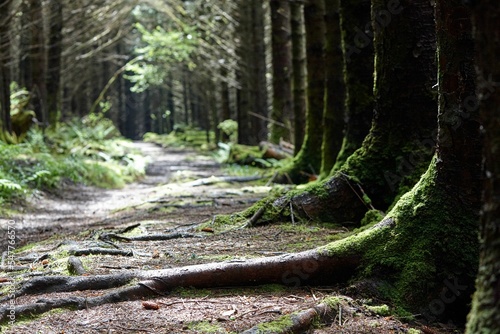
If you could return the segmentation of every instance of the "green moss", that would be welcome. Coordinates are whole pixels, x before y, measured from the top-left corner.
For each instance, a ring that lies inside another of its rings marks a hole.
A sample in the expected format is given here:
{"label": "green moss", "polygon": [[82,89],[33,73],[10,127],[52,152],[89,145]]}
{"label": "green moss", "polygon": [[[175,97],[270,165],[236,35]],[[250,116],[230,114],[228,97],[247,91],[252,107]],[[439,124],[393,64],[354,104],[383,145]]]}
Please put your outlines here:
{"label": "green moss", "polygon": [[292,317],[291,315],[285,315],[273,321],[268,322],[257,325],[257,329],[258,329],[257,333],[262,334],[282,333],[287,331],[287,329],[293,326],[293,322]]}
{"label": "green moss", "polygon": [[382,304],[384,305],[375,305],[377,306],[365,305],[365,306],[368,310],[378,315],[383,316],[389,316],[391,313],[388,305]]}
{"label": "green moss", "polygon": [[329,307],[333,309],[338,309],[339,305],[340,305],[349,301],[344,297],[342,296],[330,296],[325,298],[321,301]]}
{"label": "green moss", "polygon": [[409,328],[407,332],[407,334],[422,334],[422,331],[421,331],[417,329],[411,328]]}
{"label": "green moss", "polygon": [[381,221],[384,217],[384,215],[381,211],[377,210],[368,210],[365,215],[361,221],[361,226],[365,226],[371,224]]}
{"label": "green moss", "polygon": [[177,288],[172,292],[175,294],[181,296],[179,297],[188,298],[198,298],[207,296],[212,295],[212,291],[207,289],[184,288]]}
{"label": "green moss", "polygon": [[[477,228],[477,213],[470,210],[461,203],[455,202],[437,182],[436,164],[434,160],[428,170],[411,191],[403,196],[387,216],[397,223],[382,243],[366,249],[364,275],[376,275],[390,282],[390,288],[386,290],[386,295],[398,306],[410,309],[427,306],[433,298],[438,298],[442,289],[447,288],[446,281],[453,277],[459,280],[461,285],[467,285],[467,291],[473,290],[478,254],[478,242],[475,235]],[[460,293],[464,298],[459,298],[463,304],[468,299],[467,292]],[[447,305],[450,312],[452,307]]]}
{"label": "green moss", "polygon": [[228,333],[225,329],[221,327],[216,324],[211,323],[208,321],[202,321],[200,322],[192,322],[187,325],[189,329],[198,333]]}
{"label": "green moss", "polygon": [[362,254],[373,248],[383,244],[391,236],[391,221],[387,220],[382,223],[371,228],[366,229],[337,241],[328,244],[317,249],[322,254],[329,256],[345,256],[351,254]]}

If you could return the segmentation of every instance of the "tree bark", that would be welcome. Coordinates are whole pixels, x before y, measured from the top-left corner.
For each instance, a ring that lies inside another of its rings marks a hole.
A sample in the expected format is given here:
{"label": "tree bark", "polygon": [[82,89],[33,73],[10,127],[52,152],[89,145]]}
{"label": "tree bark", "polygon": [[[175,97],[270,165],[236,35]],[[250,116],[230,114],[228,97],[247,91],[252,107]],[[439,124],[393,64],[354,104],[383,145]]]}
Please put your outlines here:
{"label": "tree bark", "polygon": [[29,29],[30,20],[29,15],[29,5],[28,0],[21,0],[20,7],[21,14],[20,21],[19,46],[19,78],[18,78],[20,86],[29,89],[32,87],[32,78],[31,63],[29,55],[30,51],[31,35],[31,29]]}
{"label": "tree bark", "polygon": [[323,130],[322,159],[320,175],[324,177],[328,176],[336,161],[342,145],[344,124],[345,104],[345,85],[343,69],[343,55],[341,38],[340,19],[340,0],[325,0],[326,15],[325,16],[326,29],[325,50],[325,74],[326,78],[325,91],[325,103],[323,119]]}
{"label": "tree bark", "polygon": [[364,141],[361,148],[348,158],[346,162],[339,170],[357,180],[371,200],[372,205],[381,210],[386,210],[397,196],[405,192],[412,187],[426,169],[432,155],[436,125],[436,103],[432,89],[436,81],[436,73],[435,52],[436,48],[435,29],[432,6],[426,0],[391,2],[391,7],[381,0],[373,0],[372,11],[375,57],[375,76],[374,87],[375,111],[370,132]]}
{"label": "tree bark", "polygon": [[238,133],[238,144],[251,145],[251,132],[249,114],[251,107],[250,103],[251,99],[250,92],[252,72],[252,56],[253,51],[248,43],[249,40],[252,40],[253,34],[250,20],[252,14],[251,1],[240,1],[238,4],[238,21],[239,25],[236,29],[238,36],[239,42],[237,46],[238,63],[237,78],[239,85],[237,89],[237,111]]}
{"label": "tree bark", "polygon": [[332,176],[361,145],[370,129],[373,113],[373,86],[374,58],[373,35],[364,33],[371,31],[370,0],[340,0],[341,36],[344,59],[345,91],[346,96],[345,105],[345,130],[342,147],[331,172]]}
{"label": "tree bark", "polygon": [[478,93],[479,101],[467,100],[471,109],[479,108],[484,134],[484,162],[483,203],[480,228],[480,240],[481,244],[479,262],[479,271],[476,283],[476,291],[473,298],[472,309],[469,315],[466,333],[490,333],[495,334],[500,333],[500,279],[498,275],[500,268],[500,250],[498,246],[500,238],[500,228],[498,218],[500,214],[500,160],[498,156],[500,141],[500,119],[498,109],[500,102],[500,94],[498,88],[500,80],[500,66],[498,59],[500,48],[497,38],[500,34],[498,19],[500,12],[498,2],[490,0],[478,1],[473,11],[476,46],[476,61],[478,73]]}
{"label": "tree bark", "polygon": [[49,2],[49,16],[50,22],[48,51],[47,90],[47,98],[48,118],[49,124],[54,125],[58,122],[58,116],[61,111],[60,101],[61,97],[60,85],[61,79],[62,48],[63,11],[63,5],[61,0],[54,0]]}
{"label": "tree bark", "polygon": [[10,58],[10,51],[9,24],[11,12],[10,11],[11,0],[2,0],[0,3],[0,117],[0,132],[1,130],[0,138],[2,138],[4,133],[11,134],[12,130],[10,115],[10,89],[11,75],[9,66]]}
{"label": "tree bark", "polygon": [[292,117],[293,104],[292,87],[292,73],[291,28],[290,17],[291,15],[290,4],[288,0],[270,0],[271,10],[272,49],[273,79],[273,106],[271,116],[272,120],[270,134],[270,141],[276,144],[282,139],[286,141],[291,141],[291,135],[289,127],[292,123],[288,122]]}
{"label": "tree bark", "polygon": [[326,29],[325,22],[325,9],[324,0],[308,0],[304,6],[304,17],[306,36],[307,90],[307,99],[306,122],[305,135],[301,150],[297,155],[292,168],[300,173],[290,172],[292,179],[297,182],[301,182],[299,176],[301,171],[311,174],[318,174],[321,167],[323,132],[323,115],[325,107],[324,98],[325,100],[325,52],[324,54]]}
{"label": "tree bark", "polygon": [[325,42],[325,11],[324,0],[310,0],[305,3],[304,8],[304,17],[306,36],[307,92],[307,102],[305,136],[301,148],[290,166],[285,167],[277,181],[282,182],[286,182],[289,178],[295,183],[305,183],[316,176],[320,172],[322,156],[323,128],[323,115],[325,107],[324,101],[325,97],[325,56],[324,52]]}
{"label": "tree bark", "polygon": [[46,60],[46,45],[44,33],[44,19],[41,0],[29,0],[29,15],[31,23],[31,39],[29,56],[32,73],[31,77],[32,81],[32,86],[27,88],[31,91],[32,97],[32,101],[34,109],[38,122],[46,126],[48,121],[47,114],[47,103]]}
{"label": "tree bark", "polygon": [[[228,74],[226,69],[222,69],[222,76],[223,80],[221,83],[221,100],[220,117],[219,119],[221,122],[226,120],[231,119],[230,90],[229,92]],[[221,130],[219,140],[223,142],[227,142],[229,140],[229,136],[222,131]]]}
{"label": "tree bark", "polygon": [[304,5],[300,2],[294,2],[290,3],[291,9],[292,49],[293,69],[293,87],[294,131],[294,154],[297,155],[300,151],[305,135],[305,119],[307,103],[306,91],[307,81],[306,55],[304,15]]}
{"label": "tree bark", "polygon": [[[250,87],[251,103],[250,110],[255,113],[265,118],[268,116],[268,94],[266,73],[267,75],[266,56],[265,29],[265,11],[261,0],[252,0],[251,8],[252,26],[252,42],[253,49],[251,53],[253,58],[251,65],[251,82]],[[252,129],[251,140],[252,145],[256,145],[263,140],[267,140],[268,131],[266,122],[261,118],[253,116],[250,120]]]}

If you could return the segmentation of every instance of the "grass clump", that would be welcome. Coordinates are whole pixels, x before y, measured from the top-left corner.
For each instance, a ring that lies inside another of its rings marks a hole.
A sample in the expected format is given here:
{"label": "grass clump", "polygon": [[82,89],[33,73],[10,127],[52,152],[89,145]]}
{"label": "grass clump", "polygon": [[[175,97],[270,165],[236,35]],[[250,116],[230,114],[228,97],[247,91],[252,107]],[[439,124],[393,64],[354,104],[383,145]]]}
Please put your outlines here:
{"label": "grass clump", "polygon": [[147,161],[134,150],[130,142],[122,138],[110,120],[98,115],[90,115],[81,119],[76,119],[64,124],[60,124],[48,129],[33,128],[28,131],[24,140],[16,144],[9,144],[0,140],[0,154],[2,158],[0,162],[0,204],[24,197],[35,189],[47,190],[59,187],[67,183],[78,183],[106,188],[117,188],[144,175]]}

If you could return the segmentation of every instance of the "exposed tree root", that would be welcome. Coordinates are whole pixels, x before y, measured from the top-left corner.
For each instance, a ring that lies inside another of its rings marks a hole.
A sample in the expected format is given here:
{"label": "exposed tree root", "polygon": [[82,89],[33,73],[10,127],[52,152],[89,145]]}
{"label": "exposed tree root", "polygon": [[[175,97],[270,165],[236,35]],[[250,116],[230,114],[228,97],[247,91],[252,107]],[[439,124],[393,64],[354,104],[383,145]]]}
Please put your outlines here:
{"label": "exposed tree root", "polygon": [[70,249],[68,252],[69,254],[74,256],[99,255],[103,255],[126,256],[133,256],[134,252],[131,250],[109,249],[107,248],[94,247],[96,248],[73,249]]}
{"label": "exposed tree root", "polygon": [[324,323],[330,323],[337,315],[337,308],[331,306],[325,303],[322,303],[308,309],[289,315],[283,316],[276,320],[266,323],[259,324],[241,333],[244,334],[259,334],[270,333],[270,332],[278,334],[299,333],[304,333],[313,326],[315,321],[319,320]]}
{"label": "exposed tree root", "polygon": [[24,283],[20,289],[11,295],[0,299],[0,302],[2,302],[25,295],[32,295],[45,293],[66,292],[89,290],[104,290],[123,286],[130,283],[136,276],[135,272],[128,272],[112,275],[82,276],[75,277],[73,276],[54,276],[34,277]]}
{"label": "exposed tree root", "polygon": [[[98,297],[87,298],[79,297],[72,297],[54,300],[45,299],[31,305],[21,305],[14,308],[15,315],[30,314],[40,314],[56,308],[67,307],[80,309],[115,302],[145,298],[158,294],[163,295],[178,287],[192,287],[199,288],[233,286],[243,286],[276,283],[291,286],[298,286],[304,284],[322,284],[345,281],[352,277],[361,263],[363,253],[374,244],[387,237],[386,231],[394,226],[394,222],[388,219],[352,237],[335,242],[328,246],[303,252],[262,258],[195,265],[185,267],[157,270],[127,272],[114,275],[87,276],[71,277],[65,276],[37,277],[26,282],[16,293],[1,300],[5,301],[25,295],[45,293],[111,289],[129,284],[135,279],[140,280],[136,285],[116,290]],[[7,316],[12,309],[4,305],[0,310],[0,323],[8,320]]]}
{"label": "exposed tree root", "polygon": [[81,275],[85,274],[86,271],[80,259],[77,258],[73,256],[70,256],[68,260],[68,263],[67,268],[69,273],[73,275]]}
{"label": "exposed tree root", "polygon": [[[279,197],[270,198],[260,201],[240,215],[248,220],[243,225],[243,227],[248,227],[286,221],[296,222],[301,220],[304,221],[318,221],[332,223],[351,227],[358,226],[368,210],[373,210],[370,200],[364,192],[359,184],[344,174],[338,173],[337,175],[325,181],[312,184],[304,190],[294,191],[290,191]],[[219,220],[224,221],[224,216],[215,216],[212,224]]]}
{"label": "exposed tree root", "polygon": [[102,296],[86,298],[87,297],[71,297],[56,299],[39,299],[36,303],[23,305],[12,307],[4,306],[0,308],[0,323],[6,323],[9,319],[9,315],[14,314],[16,318],[26,316],[39,315],[50,311],[54,309],[63,308],[69,308],[74,310],[78,310],[90,308],[110,303],[115,303],[130,300],[136,300],[153,296],[157,294],[141,284],[134,286],[108,293]]}
{"label": "exposed tree root", "polygon": [[203,238],[203,236],[198,234],[189,233],[183,232],[174,232],[176,233],[162,234],[156,234],[142,235],[129,237],[130,242],[131,241],[162,241],[183,238]]}
{"label": "exposed tree root", "polygon": [[203,238],[203,236],[198,234],[189,233],[183,232],[173,232],[175,233],[163,234],[153,234],[134,236],[126,237],[111,233],[104,234],[99,237],[102,240],[106,240],[115,239],[121,241],[129,242],[134,241],[163,241],[182,238]]}
{"label": "exposed tree root", "polygon": [[197,187],[196,186],[210,185],[218,183],[229,182],[250,182],[259,180],[263,178],[262,176],[242,176],[238,177],[238,176],[215,177],[214,177],[213,175],[213,177],[205,178],[186,183],[187,186]]}

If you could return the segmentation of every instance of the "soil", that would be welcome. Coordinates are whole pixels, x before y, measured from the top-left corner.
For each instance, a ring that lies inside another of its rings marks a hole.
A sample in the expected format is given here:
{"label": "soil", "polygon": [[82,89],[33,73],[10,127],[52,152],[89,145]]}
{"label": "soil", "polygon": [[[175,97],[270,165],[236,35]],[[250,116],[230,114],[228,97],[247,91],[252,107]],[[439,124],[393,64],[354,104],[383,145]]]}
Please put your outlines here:
{"label": "soil", "polygon": [[[67,274],[63,247],[104,247],[97,237],[103,233],[118,233],[129,227],[128,236],[178,231],[185,232],[219,214],[237,214],[268,194],[271,188],[263,185],[263,181],[243,182],[200,182],[195,180],[228,175],[229,171],[211,158],[190,149],[165,149],[153,144],[138,142],[135,146],[151,158],[145,178],[122,189],[108,190],[72,184],[67,184],[56,191],[35,193],[29,201],[30,205],[19,209],[21,213],[1,222],[2,226],[13,226],[16,234],[15,264],[30,269],[16,272],[0,272],[0,282],[7,279],[28,279],[34,276]],[[176,289],[171,294],[150,300],[158,306],[158,310],[147,310],[141,301],[121,302],[78,311],[56,310],[35,318],[17,319],[14,325],[2,328],[2,333],[238,333],[264,322],[317,305],[325,297],[339,295],[349,290],[351,310],[329,324],[319,324],[309,333],[419,333],[409,328],[419,329],[423,333],[462,333],[451,324],[426,327],[417,322],[407,323],[393,315],[380,316],[366,305],[381,305],[383,301],[366,299],[346,287],[334,286],[292,288],[275,285],[269,286],[208,289]],[[125,242],[113,241],[113,245],[133,252],[134,256],[93,255],[81,257],[87,275],[115,273],[132,269],[159,269],[211,262],[273,255],[310,249],[331,241],[345,229],[313,225],[282,224],[232,230],[222,234],[212,233],[211,229],[196,233],[196,238],[181,238],[165,241],[139,241]],[[41,298],[58,298],[66,296],[96,296],[103,291],[79,291],[71,293],[62,293],[20,297],[15,300],[16,305],[30,304]],[[1,249],[7,249],[8,238],[0,241]],[[10,282],[0,283],[4,295]]]}

